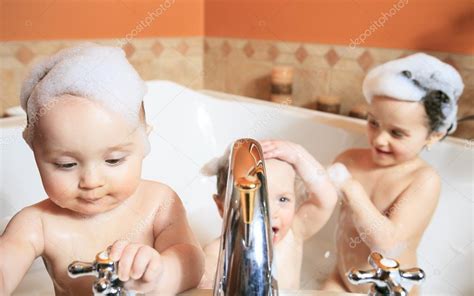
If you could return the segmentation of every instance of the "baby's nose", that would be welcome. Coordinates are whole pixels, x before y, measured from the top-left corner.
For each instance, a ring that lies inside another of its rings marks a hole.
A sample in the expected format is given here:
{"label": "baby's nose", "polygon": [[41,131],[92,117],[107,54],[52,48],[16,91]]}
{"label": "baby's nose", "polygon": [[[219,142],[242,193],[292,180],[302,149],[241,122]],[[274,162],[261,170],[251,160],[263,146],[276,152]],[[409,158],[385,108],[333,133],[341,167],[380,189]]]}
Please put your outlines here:
{"label": "baby's nose", "polygon": [[83,172],[83,173],[80,179],[79,186],[82,189],[94,189],[100,187],[104,185],[104,179],[102,175],[98,170],[94,169],[88,169]]}
{"label": "baby's nose", "polygon": [[387,145],[389,141],[388,140],[389,138],[387,133],[383,131],[382,131],[375,137],[374,142],[375,146],[385,146]]}

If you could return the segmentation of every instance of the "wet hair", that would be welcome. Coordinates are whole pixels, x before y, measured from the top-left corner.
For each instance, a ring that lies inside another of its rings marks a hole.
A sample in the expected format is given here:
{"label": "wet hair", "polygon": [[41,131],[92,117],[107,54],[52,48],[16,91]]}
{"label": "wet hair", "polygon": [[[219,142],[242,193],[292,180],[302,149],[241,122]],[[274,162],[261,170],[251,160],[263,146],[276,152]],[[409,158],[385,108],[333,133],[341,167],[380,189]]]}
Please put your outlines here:
{"label": "wet hair", "polygon": [[[427,116],[429,132],[439,131],[443,124],[446,116],[443,112],[444,109],[448,108],[450,103],[450,99],[443,91],[439,90],[433,90],[429,89],[421,84],[418,80],[414,78],[411,72],[407,70],[401,72],[402,75],[413,82],[417,87],[426,91],[426,95],[421,99]],[[446,131],[446,135],[450,132],[453,127],[453,123]]]}
{"label": "wet hair", "polygon": [[[449,97],[443,92],[439,90],[434,90],[429,92],[422,98],[421,102],[423,103],[428,120],[428,124],[430,132],[438,131],[441,126],[446,118],[442,110],[449,105],[450,101]],[[453,124],[448,128],[447,133],[453,128]]]}

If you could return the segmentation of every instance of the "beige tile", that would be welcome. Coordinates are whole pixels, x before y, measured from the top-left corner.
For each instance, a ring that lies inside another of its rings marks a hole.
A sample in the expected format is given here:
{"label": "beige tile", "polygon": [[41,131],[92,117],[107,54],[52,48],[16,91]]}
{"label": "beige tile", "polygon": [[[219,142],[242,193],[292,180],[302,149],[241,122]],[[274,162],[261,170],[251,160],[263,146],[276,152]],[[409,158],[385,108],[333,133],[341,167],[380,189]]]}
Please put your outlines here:
{"label": "beige tile", "polygon": [[329,94],[339,96],[341,99],[341,114],[347,114],[351,107],[356,104],[364,102],[364,98],[362,92],[362,83],[364,76],[357,72],[340,70],[332,70],[330,73],[330,81]]}
{"label": "beige tile", "polygon": [[219,48],[225,40],[228,40],[225,38],[207,37],[205,37],[205,39],[207,43],[210,48]]}
{"label": "beige tile", "polygon": [[232,48],[239,49],[243,49],[247,42],[252,41],[252,40],[243,39],[235,38],[226,38],[226,39],[229,43],[229,44]]}
{"label": "beige tile", "polygon": [[226,77],[226,69],[227,59],[221,59],[218,55],[214,54],[206,54],[204,57],[204,68],[203,87],[206,89],[210,89],[220,91],[226,91],[225,85]]}
{"label": "beige tile", "polygon": [[200,59],[186,58],[188,59],[181,58],[179,59],[160,59],[157,63],[157,69],[159,69],[157,73],[157,79],[161,79],[170,80],[183,85],[187,87],[198,88],[202,88],[203,82],[203,71],[201,61]]}
{"label": "beige tile", "polygon": [[310,55],[312,56],[308,56],[303,63],[303,66],[306,68],[310,68],[314,70],[320,70],[331,69],[331,67],[324,56],[314,55]]}
{"label": "beige tile", "polygon": [[452,54],[451,56],[452,58],[455,62],[461,69],[470,70],[474,70],[474,55],[468,55]]}
{"label": "beige tile", "polygon": [[[361,47],[355,47],[351,48],[350,46],[346,46],[336,45],[337,46],[332,46],[337,53],[341,58],[353,59],[356,60],[366,49],[367,48]],[[326,49],[329,50],[329,49],[330,48]],[[323,55],[325,54],[324,52]]]}
{"label": "beige tile", "polygon": [[310,56],[311,55],[323,56],[333,47],[330,45],[326,44],[306,43],[305,42],[304,46]]}
{"label": "beige tile", "polygon": [[374,60],[374,65],[382,64],[391,60],[397,59],[406,51],[395,49],[388,49],[374,48],[370,48],[369,51]]}
{"label": "beige tile", "polygon": [[237,59],[232,59],[227,63],[226,72],[226,81],[225,87],[228,92],[241,95],[268,100],[270,95],[270,75],[272,67],[271,63],[256,61],[252,61]]}
{"label": "beige tile", "polygon": [[284,53],[294,54],[296,51],[301,45],[302,44],[298,42],[294,42],[278,41],[276,43],[281,52]]}
{"label": "beige tile", "polygon": [[274,64],[294,65],[298,62],[295,57],[294,53],[284,53],[280,52],[274,62]]}
{"label": "beige tile", "polygon": [[294,105],[301,106],[307,105],[315,101],[317,96],[324,95],[328,94],[329,88],[329,70],[317,70],[310,68],[303,67],[295,68],[295,72],[293,86],[293,95]]}
{"label": "beige tile", "polygon": [[24,45],[23,43],[11,41],[7,41],[5,42],[0,42],[0,56],[14,56],[16,52],[20,47]]}
{"label": "beige tile", "polygon": [[338,70],[350,71],[356,73],[358,74],[356,75],[365,75],[364,71],[360,65],[359,64],[357,60],[345,58],[341,58],[333,67],[333,69]]}
{"label": "beige tile", "polygon": [[10,56],[8,56],[0,57],[0,69],[10,69],[22,68],[26,67],[15,58],[14,54]]}

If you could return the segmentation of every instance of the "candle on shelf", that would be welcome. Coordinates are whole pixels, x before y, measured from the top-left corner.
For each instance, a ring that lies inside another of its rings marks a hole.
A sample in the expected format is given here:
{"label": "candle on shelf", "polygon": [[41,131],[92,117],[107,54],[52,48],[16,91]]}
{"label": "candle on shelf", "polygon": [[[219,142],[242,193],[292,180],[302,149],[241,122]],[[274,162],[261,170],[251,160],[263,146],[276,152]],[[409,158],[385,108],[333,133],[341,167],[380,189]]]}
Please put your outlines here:
{"label": "candle on shelf", "polygon": [[340,110],[341,103],[340,102],[340,98],[337,96],[333,96],[325,95],[323,96],[319,96],[317,102],[316,109],[320,111],[337,114],[339,114]]}
{"label": "candle on shelf", "polygon": [[274,102],[287,104],[291,104],[292,100],[292,94],[293,72],[293,67],[284,65],[281,65],[273,67],[271,75],[271,95],[270,99]]}
{"label": "candle on shelf", "polygon": [[351,117],[362,119],[367,119],[367,105],[365,104],[357,104],[351,108],[348,115]]}

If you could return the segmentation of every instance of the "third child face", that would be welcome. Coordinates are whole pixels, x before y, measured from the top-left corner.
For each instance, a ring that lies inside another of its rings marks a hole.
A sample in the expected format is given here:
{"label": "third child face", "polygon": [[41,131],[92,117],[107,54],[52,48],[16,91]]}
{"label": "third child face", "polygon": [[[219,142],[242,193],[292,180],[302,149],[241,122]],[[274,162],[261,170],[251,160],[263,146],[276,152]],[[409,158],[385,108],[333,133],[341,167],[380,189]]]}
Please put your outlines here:
{"label": "third child face", "polygon": [[422,149],[428,142],[429,134],[424,106],[420,103],[403,101],[392,99],[388,97],[376,96],[372,101],[369,107],[368,126],[367,131],[369,143],[371,145],[372,159],[377,165],[384,166],[389,166],[401,163],[415,158]]}
{"label": "third child face", "polygon": [[[267,183],[270,213],[270,217],[273,235],[273,243],[276,244],[283,239],[291,228],[295,212],[295,201],[296,197],[295,190],[295,172],[292,166],[285,162],[274,159],[266,159],[265,163],[267,175]],[[215,194],[214,199],[218,208],[220,216],[223,217],[224,207],[224,197],[220,198]]]}
{"label": "third child face", "polygon": [[269,159],[265,161],[268,184],[268,193],[270,206],[271,222],[273,234],[273,243],[278,244],[287,234],[291,228],[295,212],[296,201],[295,186],[295,172],[292,166],[285,162],[274,159]]}

